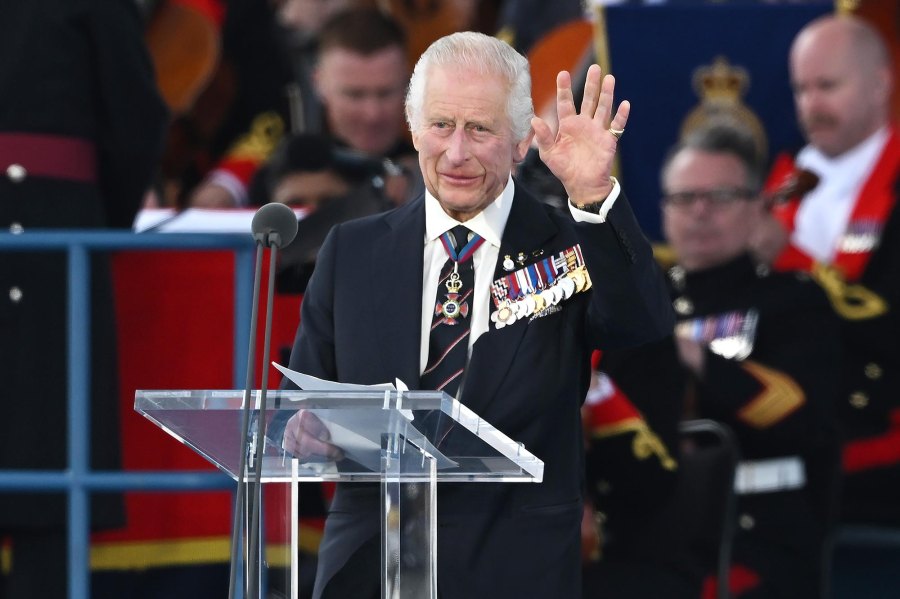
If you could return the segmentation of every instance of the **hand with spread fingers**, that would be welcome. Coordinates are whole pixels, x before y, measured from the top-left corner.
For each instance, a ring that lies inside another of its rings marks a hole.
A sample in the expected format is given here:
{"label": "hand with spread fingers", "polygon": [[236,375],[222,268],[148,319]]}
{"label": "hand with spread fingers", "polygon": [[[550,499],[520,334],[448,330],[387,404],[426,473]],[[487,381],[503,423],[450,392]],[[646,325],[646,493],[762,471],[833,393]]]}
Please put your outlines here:
{"label": "hand with spread fingers", "polygon": [[532,124],[541,159],[563,184],[573,205],[591,204],[605,200],[613,187],[611,176],[618,141],[624,132],[630,111],[630,102],[622,101],[612,118],[615,78],[609,74],[602,76],[601,69],[596,63],[588,69],[581,108],[576,112],[570,73],[563,71],[557,75],[557,109],[559,124],[555,138],[550,126],[540,117],[533,117]]}
{"label": "hand with spread fingers", "polygon": [[282,447],[295,457],[305,462],[337,461],[343,458],[343,453],[340,448],[330,443],[331,437],[326,425],[312,412],[305,410],[299,410],[288,420],[284,432]]}

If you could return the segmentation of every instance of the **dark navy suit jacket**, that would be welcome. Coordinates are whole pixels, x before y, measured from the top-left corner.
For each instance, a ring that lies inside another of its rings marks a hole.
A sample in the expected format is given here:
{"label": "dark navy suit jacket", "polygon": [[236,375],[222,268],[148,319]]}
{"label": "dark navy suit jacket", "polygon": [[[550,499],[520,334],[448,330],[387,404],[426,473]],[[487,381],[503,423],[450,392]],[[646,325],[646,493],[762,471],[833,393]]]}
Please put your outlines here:
{"label": "dark navy suit jacket", "polygon": [[[438,498],[438,586],[442,599],[579,597],[580,591],[580,522],[582,513],[583,447],[579,410],[588,385],[592,349],[623,347],[661,338],[672,331],[674,323],[664,281],[625,197],[618,197],[604,224],[575,223],[570,214],[546,207],[518,185],[503,236],[494,278],[505,275],[500,263],[504,255],[550,255],[580,243],[594,287],[560,303],[561,311],[485,333],[475,342],[466,375],[463,403],[545,462],[545,477],[541,484],[464,483],[440,484]],[[348,383],[375,384],[400,378],[412,389],[418,388],[425,223],[424,197],[392,211],[339,225],[332,230],[322,248],[302,306],[301,321],[289,367],[315,376]],[[335,493],[320,550],[317,591],[340,570],[358,547],[380,533],[378,487],[361,484],[341,484]],[[370,577],[378,589],[378,572],[358,573]]]}

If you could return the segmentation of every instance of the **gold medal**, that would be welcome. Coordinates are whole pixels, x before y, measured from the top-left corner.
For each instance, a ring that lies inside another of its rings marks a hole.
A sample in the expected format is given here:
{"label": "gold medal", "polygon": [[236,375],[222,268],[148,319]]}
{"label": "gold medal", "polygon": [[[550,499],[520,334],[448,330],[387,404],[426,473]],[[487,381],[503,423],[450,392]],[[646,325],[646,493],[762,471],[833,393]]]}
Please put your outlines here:
{"label": "gold medal", "polygon": [[453,319],[457,318],[460,314],[461,309],[458,301],[454,298],[452,299],[447,299],[442,305],[441,311],[444,317],[448,318]]}
{"label": "gold medal", "polygon": [[513,324],[516,320],[514,312],[508,300],[504,300],[491,315],[490,319],[494,323],[496,328],[500,329],[506,326]]}
{"label": "gold medal", "polygon": [[585,284],[585,280],[580,268],[572,272],[568,275],[570,279],[574,284],[576,293],[581,292],[584,288]]}

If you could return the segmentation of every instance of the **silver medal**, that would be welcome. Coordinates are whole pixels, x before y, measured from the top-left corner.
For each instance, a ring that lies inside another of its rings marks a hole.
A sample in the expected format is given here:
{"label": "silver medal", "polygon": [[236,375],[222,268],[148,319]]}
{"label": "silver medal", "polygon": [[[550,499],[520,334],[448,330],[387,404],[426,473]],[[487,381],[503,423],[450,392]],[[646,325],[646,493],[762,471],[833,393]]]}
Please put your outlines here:
{"label": "silver medal", "polygon": [[570,278],[566,276],[559,284],[562,291],[562,299],[567,299],[571,297],[574,293],[576,288],[574,281]]}

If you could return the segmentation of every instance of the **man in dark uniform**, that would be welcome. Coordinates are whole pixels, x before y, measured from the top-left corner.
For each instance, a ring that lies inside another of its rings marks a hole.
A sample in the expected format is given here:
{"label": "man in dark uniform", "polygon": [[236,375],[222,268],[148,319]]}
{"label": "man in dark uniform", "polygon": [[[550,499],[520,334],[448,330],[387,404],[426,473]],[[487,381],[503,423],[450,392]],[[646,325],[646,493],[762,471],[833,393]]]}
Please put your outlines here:
{"label": "man in dark uniform", "polygon": [[[6,3],[0,26],[0,89],[0,226],[11,234],[36,229],[129,227],[157,167],[166,116],[142,41],[142,23],[135,3],[121,0],[39,0]],[[62,470],[67,466],[67,413],[66,256],[60,253],[15,253],[0,255],[0,378],[3,382],[3,416],[0,420],[0,469],[18,468]],[[12,566],[5,590],[0,585],[0,597],[66,597],[65,499],[57,494],[10,494],[0,496],[0,536],[12,536]],[[94,469],[112,469],[118,466],[118,391],[115,370],[114,328],[111,287],[102,259],[94,259],[92,286],[91,456]],[[99,496],[92,506],[94,528],[122,523],[122,502]]]}
{"label": "man in dark uniform", "polygon": [[835,320],[822,290],[806,276],[773,273],[746,254],[750,237],[766,209],[759,193],[762,178],[751,140],[730,126],[714,125],[697,131],[675,148],[664,165],[662,180],[664,230],[678,263],[668,271],[673,304],[678,321],[671,339],[634,350],[605,355],[602,365],[623,392],[652,419],[654,402],[678,402],[687,417],[711,418],[727,424],[736,434],[742,459],[734,482],[739,504],[730,586],[735,597],[811,599],[821,596],[823,550],[836,504],[838,456],[834,410],[839,362]]}
{"label": "man in dark uniform", "polygon": [[582,411],[586,436],[587,511],[592,521],[582,538],[596,536],[596,551],[583,560],[584,596],[591,599],[698,599],[702,575],[690,560],[684,567],[686,550],[677,550],[673,542],[687,541],[687,537],[679,537],[674,527],[659,525],[660,520],[671,516],[675,507],[673,497],[682,475],[678,451],[678,424],[682,414],[681,405],[674,401],[652,401],[638,409],[605,372],[595,371]]}
{"label": "man in dark uniform", "polygon": [[[630,105],[624,101],[613,116],[614,80],[594,65],[588,71],[583,101],[577,111],[568,72],[557,76],[558,132],[533,114],[527,61],[503,41],[469,31],[450,35],[433,43],[413,71],[406,111],[428,192],[396,210],[335,226],[323,245],[302,306],[301,323],[289,363],[293,369],[340,382],[371,384],[401,378],[410,388],[443,390],[455,396],[466,373],[460,401],[543,460],[546,474],[541,485],[442,485],[438,492],[438,591],[443,599],[579,597],[580,593],[580,523],[582,518],[583,444],[579,409],[588,385],[591,349],[621,347],[660,338],[674,325],[662,280],[647,244],[619,187],[610,174],[619,136],[623,133]],[[368,599],[379,593],[379,487],[338,484],[320,548],[315,596]],[[522,160],[533,136],[544,160],[565,185],[572,205],[564,213],[544,206],[510,176],[515,164]],[[337,456],[335,447],[320,440],[301,411],[285,428],[284,447],[295,455]],[[463,315],[447,307],[459,297],[470,309]],[[452,429],[444,442],[460,442]],[[438,343],[449,332],[448,345]]]}
{"label": "man in dark uniform", "polygon": [[841,321],[843,359],[839,413],[846,440],[843,451],[844,482],[841,520],[846,522],[900,526],[900,311],[900,209],[896,200],[900,192],[900,132],[889,114],[894,73],[887,48],[876,30],[859,18],[827,16],[810,23],[797,36],[791,50],[790,69],[798,118],[809,143],[795,158],[779,160],[770,178],[773,188],[798,179],[796,172],[814,173],[817,184],[779,204],[757,244],[761,255],[779,268],[802,268],[821,280]]}

